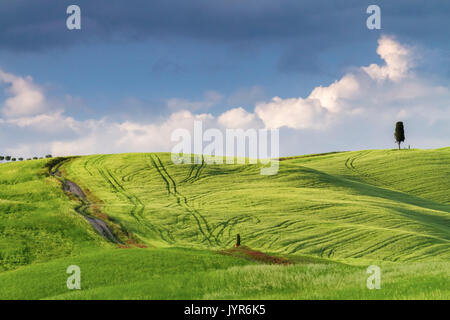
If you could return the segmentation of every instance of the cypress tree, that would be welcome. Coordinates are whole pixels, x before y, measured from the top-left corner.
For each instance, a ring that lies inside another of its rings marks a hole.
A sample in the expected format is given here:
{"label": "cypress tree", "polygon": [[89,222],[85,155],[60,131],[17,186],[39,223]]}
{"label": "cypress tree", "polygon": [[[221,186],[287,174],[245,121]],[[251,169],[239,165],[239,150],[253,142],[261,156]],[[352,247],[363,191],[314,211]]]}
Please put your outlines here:
{"label": "cypress tree", "polygon": [[395,131],[394,135],[399,148],[400,150],[400,144],[405,141],[404,127],[403,122],[400,121],[396,123]]}

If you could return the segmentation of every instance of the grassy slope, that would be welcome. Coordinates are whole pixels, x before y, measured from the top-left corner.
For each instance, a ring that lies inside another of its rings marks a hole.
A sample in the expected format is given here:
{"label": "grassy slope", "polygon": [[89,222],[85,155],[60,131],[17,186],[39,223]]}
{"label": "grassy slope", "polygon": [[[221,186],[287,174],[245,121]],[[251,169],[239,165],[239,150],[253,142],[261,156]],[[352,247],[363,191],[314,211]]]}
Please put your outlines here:
{"label": "grassy slope", "polygon": [[440,149],[428,150],[370,150],[350,152],[346,152],[318,157],[294,157],[290,162],[315,169],[333,175],[367,183],[389,189],[403,192],[420,197],[449,205],[450,201],[450,163],[450,147]]}
{"label": "grassy slope", "polygon": [[[108,249],[68,258],[58,259],[43,265],[34,264],[29,267],[0,274],[0,298],[18,299],[22,298],[35,299],[416,299],[449,299],[448,263],[381,264],[382,270],[382,290],[369,290],[365,287],[367,276],[365,268],[340,264],[302,263],[287,266],[273,265],[263,265],[242,259],[225,256],[203,250],[172,248],[160,248],[156,249]],[[81,267],[81,290],[70,291],[65,287],[67,276],[65,270],[71,263]]]}
{"label": "grassy slope", "polygon": [[[31,264],[18,270],[0,273],[0,282],[5,284],[0,291],[0,298],[296,298],[448,298],[449,219],[450,205],[448,196],[449,184],[450,147],[441,150],[419,151],[366,151],[293,158],[281,162],[279,174],[271,177],[261,176],[257,165],[235,166],[172,165],[169,154],[129,154],[80,157],[63,166],[64,174],[97,197],[102,210],[153,249],[106,249],[112,246],[95,234],[89,224],[73,212],[74,202],[69,202],[52,178],[43,176],[43,163],[39,161],[0,165],[0,264],[5,269]],[[383,266],[383,290],[376,292],[365,289],[365,268],[343,264],[324,264],[320,262],[287,266],[256,265],[250,261],[211,253],[210,249],[226,248],[232,244],[236,233],[240,233],[244,244],[260,250],[292,255],[304,254],[366,266],[371,262]],[[65,287],[65,268],[70,264],[79,264],[82,268],[84,291],[69,293]],[[35,264],[58,256],[64,257],[44,264]],[[176,249],[171,246],[198,248],[194,249]]]}
{"label": "grassy slope", "polygon": [[[363,174],[355,173],[356,169],[344,171],[346,159],[355,153],[334,154],[322,157],[300,158],[281,162],[279,174],[272,176],[261,176],[257,165],[228,165],[224,166],[174,165],[170,160],[170,154],[128,154],[79,158],[64,167],[70,179],[74,180],[104,201],[103,211],[133,232],[145,243],[156,246],[167,245],[195,246],[203,248],[223,248],[232,245],[236,233],[240,233],[246,245],[260,250],[291,254],[300,253],[350,261],[354,259],[369,261],[373,260],[406,261],[437,260],[447,261],[450,256],[449,245],[450,204],[446,204],[448,176],[441,173],[449,168],[450,154],[447,149],[433,152],[416,151],[416,159],[423,164],[419,167],[409,165],[409,159],[398,161],[399,152],[373,151],[375,161],[382,157],[382,163],[368,161]],[[420,177],[426,182],[434,179],[438,185],[429,184],[425,195],[432,195],[432,201],[402,192],[402,188],[416,188],[423,183]],[[382,172],[372,174],[378,181],[376,186],[363,180],[379,166],[384,167]],[[390,173],[399,166],[408,166],[410,177],[403,171],[395,175]],[[391,187],[402,178],[399,192]],[[430,169],[425,166],[427,162],[433,163]]]}
{"label": "grassy slope", "polygon": [[0,164],[0,271],[11,269],[24,265],[70,254],[80,253],[86,247],[110,246],[102,241],[101,237],[91,229],[89,224],[73,211],[74,206],[60,188],[59,184],[52,178],[45,176],[46,169],[44,168],[45,160]]}

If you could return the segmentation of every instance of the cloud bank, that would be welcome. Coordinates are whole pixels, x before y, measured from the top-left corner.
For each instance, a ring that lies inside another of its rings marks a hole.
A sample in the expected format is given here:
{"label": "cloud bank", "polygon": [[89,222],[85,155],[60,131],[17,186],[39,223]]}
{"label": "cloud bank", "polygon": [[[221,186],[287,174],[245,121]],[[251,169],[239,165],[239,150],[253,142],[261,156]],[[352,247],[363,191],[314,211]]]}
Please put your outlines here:
{"label": "cloud bank", "polygon": [[[165,119],[151,123],[128,120],[123,122],[114,121],[107,118],[80,120],[66,115],[64,110],[53,105],[46,92],[28,76],[24,77],[0,71],[0,83],[4,90],[5,98],[1,103],[0,133],[8,138],[0,144],[3,153],[26,157],[43,152],[58,155],[129,152],[170,151],[173,144],[170,140],[171,133],[178,128],[192,129],[194,120],[202,120],[205,127],[225,128],[281,128],[281,144],[282,154],[295,154],[347,149],[390,147],[393,141],[392,132],[395,121],[402,120],[406,123],[407,136],[415,147],[436,147],[448,145],[450,134],[448,126],[450,119],[450,89],[416,73],[416,53],[412,47],[399,43],[394,37],[382,36],[378,41],[377,53],[385,63],[354,68],[339,79],[328,85],[315,87],[308,96],[289,98],[274,97],[268,101],[256,103],[252,112],[240,107],[231,108],[216,116],[204,111],[224,98],[219,92],[206,92],[204,101],[194,102],[182,99],[170,99],[168,105],[173,113]],[[23,139],[17,138],[19,132]]]}

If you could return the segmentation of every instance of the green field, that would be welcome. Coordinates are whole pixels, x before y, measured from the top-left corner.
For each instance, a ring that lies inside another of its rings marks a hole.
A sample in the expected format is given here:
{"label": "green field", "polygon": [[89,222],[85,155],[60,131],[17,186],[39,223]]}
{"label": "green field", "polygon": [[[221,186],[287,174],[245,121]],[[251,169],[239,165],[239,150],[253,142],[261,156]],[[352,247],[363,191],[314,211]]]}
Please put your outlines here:
{"label": "green field", "polygon": [[[432,150],[368,150],[282,158],[278,175],[260,176],[260,165],[210,165],[205,163],[194,165],[173,165],[169,153],[98,155],[51,160],[41,160],[0,164],[0,299],[450,299],[450,148]],[[66,267],[74,264],[80,266],[82,274],[82,290],[69,291],[66,287]],[[382,269],[381,290],[366,289],[366,268],[373,263]],[[82,215],[105,221],[119,243],[113,243],[99,234]],[[62,184],[68,179],[81,187],[87,199],[81,199],[63,191]],[[231,251],[236,235],[240,233],[244,249]],[[49,175],[49,161],[56,175]]]}

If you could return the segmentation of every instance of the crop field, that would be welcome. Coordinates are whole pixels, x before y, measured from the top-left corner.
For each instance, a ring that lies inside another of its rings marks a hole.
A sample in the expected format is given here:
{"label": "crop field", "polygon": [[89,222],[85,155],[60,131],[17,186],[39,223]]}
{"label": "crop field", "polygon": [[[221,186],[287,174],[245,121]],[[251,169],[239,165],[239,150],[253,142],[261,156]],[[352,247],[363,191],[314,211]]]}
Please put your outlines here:
{"label": "crop field", "polygon": [[[278,175],[260,176],[260,164],[211,165],[204,158],[201,164],[173,164],[170,153],[136,153],[74,157],[0,164],[0,299],[446,299],[450,298],[450,148],[430,150],[366,150],[280,158]],[[82,270],[82,290],[69,291],[66,287],[66,267],[77,264]],[[374,263],[382,269],[382,289],[368,291],[366,268]],[[238,233],[241,237],[242,248],[232,249]]]}

